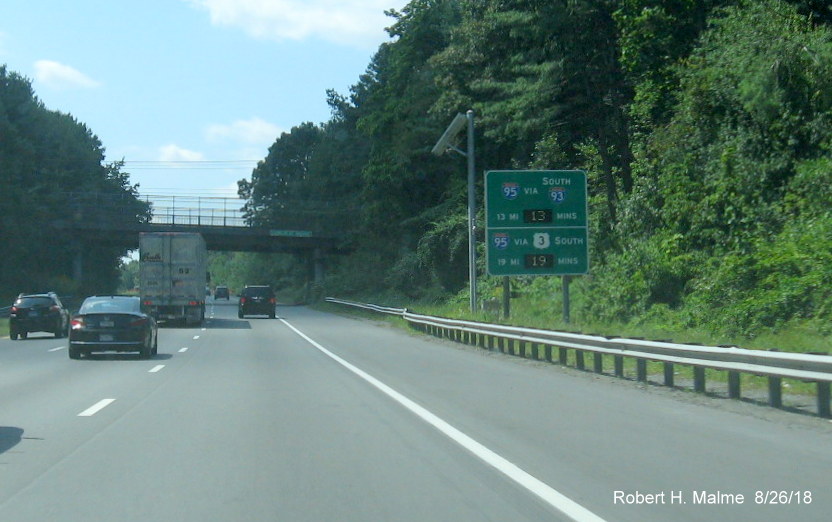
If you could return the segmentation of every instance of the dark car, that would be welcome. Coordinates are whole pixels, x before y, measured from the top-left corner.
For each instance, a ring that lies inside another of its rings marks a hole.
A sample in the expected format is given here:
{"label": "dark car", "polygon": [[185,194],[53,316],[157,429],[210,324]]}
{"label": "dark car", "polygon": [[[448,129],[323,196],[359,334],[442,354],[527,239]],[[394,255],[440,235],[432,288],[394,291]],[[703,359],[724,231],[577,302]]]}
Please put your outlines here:
{"label": "dark car", "polygon": [[65,337],[69,330],[69,312],[54,292],[40,294],[20,294],[11,308],[9,319],[10,338],[14,340],[27,338],[30,332],[52,332],[56,338]]}
{"label": "dark car", "polygon": [[84,355],[89,356],[91,352],[139,352],[141,357],[148,358],[157,353],[158,339],[158,330],[156,321],[149,315],[142,312],[140,298],[135,296],[95,296],[86,298],[78,313],[72,317],[69,338],[69,358],[77,359]]}
{"label": "dark car", "polygon": [[274,293],[270,286],[246,286],[241,293],[238,306],[238,317],[242,318],[246,315],[267,315],[272,319],[276,317],[275,307],[276,305],[276,298]]}
{"label": "dark car", "polygon": [[223,298],[229,301],[230,297],[229,290],[227,286],[217,286],[215,289],[214,300]]}

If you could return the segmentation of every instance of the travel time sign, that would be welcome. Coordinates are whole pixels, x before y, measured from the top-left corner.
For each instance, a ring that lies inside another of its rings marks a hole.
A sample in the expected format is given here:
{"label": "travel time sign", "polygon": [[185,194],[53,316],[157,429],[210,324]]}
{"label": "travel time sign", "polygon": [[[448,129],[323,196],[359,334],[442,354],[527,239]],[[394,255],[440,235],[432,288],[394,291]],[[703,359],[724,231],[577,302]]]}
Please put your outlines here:
{"label": "travel time sign", "polygon": [[589,268],[588,255],[587,198],[586,175],[584,171],[500,171],[486,171],[485,181],[486,201],[486,238],[487,266],[489,275],[567,275],[586,274]]}

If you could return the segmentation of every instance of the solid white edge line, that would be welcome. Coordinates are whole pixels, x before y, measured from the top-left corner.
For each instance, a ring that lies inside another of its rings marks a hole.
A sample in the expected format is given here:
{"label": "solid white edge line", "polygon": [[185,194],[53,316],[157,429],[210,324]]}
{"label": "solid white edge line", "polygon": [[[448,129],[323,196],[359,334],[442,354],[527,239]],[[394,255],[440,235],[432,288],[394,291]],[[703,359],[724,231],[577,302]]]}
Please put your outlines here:
{"label": "solid white edge line", "polygon": [[156,365],[158,366],[154,366],[151,370],[150,368],[149,373],[154,373],[158,372],[164,368],[166,366],[164,365]]}
{"label": "solid white edge line", "polygon": [[116,400],[117,399],[104,399],[95,404],[77,415],[80,417],[87,417],[92,416]]}
{"label": "solid white edge line", "polygon": [[564,495],[454,427],[431,412],[350,363],[331,352],[286,321],[281,317],[280,321],[317,349],[393,399],[488,464],[556,509],[574,520],[584,522],[605,522],[600,517]]}

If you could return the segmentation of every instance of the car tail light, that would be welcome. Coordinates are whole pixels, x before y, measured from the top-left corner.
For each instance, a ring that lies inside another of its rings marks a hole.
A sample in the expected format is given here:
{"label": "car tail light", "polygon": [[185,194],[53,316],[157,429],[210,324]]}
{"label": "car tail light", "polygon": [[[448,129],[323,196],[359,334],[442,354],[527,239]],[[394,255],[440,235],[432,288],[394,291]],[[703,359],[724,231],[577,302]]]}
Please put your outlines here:
{"label": "car tail light", "polygon": [[12,306],[11,311],[11,313],[16,313],[20,311],[20,309],[14,306]]}
{"label": "car tail light", "polygon": [[245,297],[241,297],[240,299],[240,303],[243,304],[246,302],[246,298]]}
{"label": "car tail light", "polygon": [[269,302],[272,304],[276,304],[276,299],[274,298],[270,298]]}
{"label": "car tail light", "polygon": [[71,326],[74,330],[75,329],[81,328],[85,326],[85,322],[84,318],[80,317],[76,317],[78,318],[73,318],[71,321]]}
{"label": "car tail light", "polygon": [[143,303],[144,306],[151,306],[153,305],[153,301],[149,300],[145,300]]}
{"label": "car tail light", "polygon": [[50,311],[54,312],[58,312],[60,311],[60,307],[56,306],[58,305],[54,305],[50,307]]}

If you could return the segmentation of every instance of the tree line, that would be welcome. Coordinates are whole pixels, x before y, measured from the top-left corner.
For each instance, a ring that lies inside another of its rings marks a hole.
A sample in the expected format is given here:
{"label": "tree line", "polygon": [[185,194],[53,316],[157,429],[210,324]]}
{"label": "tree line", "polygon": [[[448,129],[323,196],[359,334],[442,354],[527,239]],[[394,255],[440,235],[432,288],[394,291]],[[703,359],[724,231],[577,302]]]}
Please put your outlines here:
{"label": "tree line", "polygon": [[[464,159],[431,156],[430,149],[455,114],[473,108],[477,118],[477,169],[586,169],[590,181],[591,275],[578,281],[583,298],[574,312],[594,319],[629,321],[651,315],[740,335],[801,320],[825,324],[832,313],[832,220],[829,215],[832,131],[832,8],[823,0],[412,0],[400,11],[391,10],[390,41],[381,45],[349,94],[327,92],[332,118],[320,124],[302,123],[278,137],[249,179],[238,183],[251,223],[278,223],[285,211],[334,216],[339,236],[355,248],[352,255],[335,261],[326,282],[328,292],[344,295],[396,295],[406,299],[443,299],[466,292],[467,239]],[[532,292],[556,287],[549,277],[516,280],[514,285]]]}
{"label": "tree line", "polygon": [[[95,205],[74,206],[70,203],[104,197],[117,199],[127,218],[138,223],[150,218],[147,204],[139,200],[136,187],[130,185],[128,175],[122,171],[123,162],[106,162],[102,143],[88,128],[70,115],[47,109],[35,94],[29,80],[0,65],[0,298],[7,302],[21,292],[55,291],[62,295],[79,297],[116,291],[123,249],[96,245],[94,241],[85,242],[82,234],[71,234],[71,224],[76,220],[94,221],[113,217],[99,215]],[[82,256],[83,278],[76,279],[76,261]],[[68,197],[73,191],[78,197]]]}

